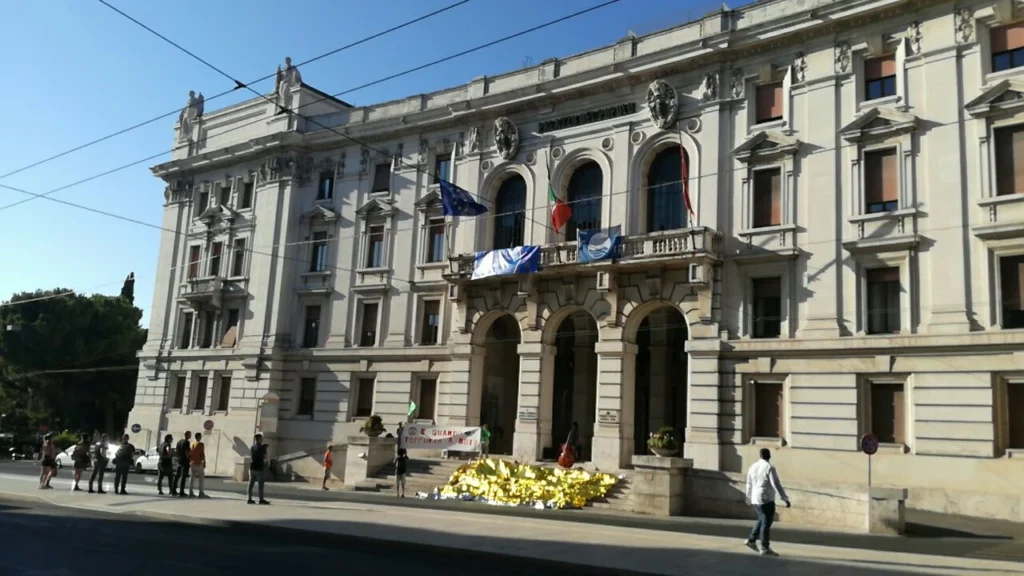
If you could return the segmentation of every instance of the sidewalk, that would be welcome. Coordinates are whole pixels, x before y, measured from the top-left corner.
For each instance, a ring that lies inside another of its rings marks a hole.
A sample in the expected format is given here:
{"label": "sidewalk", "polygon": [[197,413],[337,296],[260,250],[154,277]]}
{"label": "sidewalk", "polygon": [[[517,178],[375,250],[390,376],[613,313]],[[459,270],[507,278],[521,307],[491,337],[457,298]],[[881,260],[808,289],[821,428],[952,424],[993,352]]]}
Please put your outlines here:
{"label": "sidewalk", "polygon": [[128,486],[139,492],[127,497],[70,492],[70,480],[54,480],[55,491],[38,491],[34,478],[0,475],[0,497],[47,502],[56,505],[129,515],[133,514],[238,529],[309,531],[308,538],[374,539],[391,542],[398,548],[404,546],[446,548],[452,552],[485,553],[573,563],[630,572],[658,574],[709,573],[718,575],[775,574],[799,575],[910,574],[1024,574],[1024,564],[986,560],[783,543],[775,545],[782,558],[761,558],[744,547],[742,540],[614,526],[586,525],[554,519],[492,516],[458,511],[413,509],[367,503],[274,501],[272,506],[247,506],[242,495],[211,492],[212,500],[157,498],[149,485]]}

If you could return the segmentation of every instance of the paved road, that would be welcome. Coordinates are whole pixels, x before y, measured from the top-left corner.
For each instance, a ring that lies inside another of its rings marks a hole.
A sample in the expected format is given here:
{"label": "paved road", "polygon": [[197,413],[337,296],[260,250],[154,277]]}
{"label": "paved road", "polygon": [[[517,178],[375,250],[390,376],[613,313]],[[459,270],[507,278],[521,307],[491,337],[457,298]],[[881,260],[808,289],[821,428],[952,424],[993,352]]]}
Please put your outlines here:
{"label": "paved road", "polygon": [[[4,576],[109,576],[113,575],[152,576],[218,576],[235,573],[284,574],[415,574],[419,576],[447,576],[463,573],[471,566],[479,567],[481,573],[504,575],[536,574],[545,567],[525,558],[521,564],[503,556],[500,564],[475,555],[469,556],[445,551],[397,549],[384,542],[378,548],[361,542],[357,549],[337,537],[318,541],[305,534],[288,537],[276,532],[271,539],[257,527],[253,530],[216,528],[89,511],[7,500],[0,498],[0,573]],[[559,566],[556,571],[569,575],[591,573],[591,569],[576,569]]]}
{"label": "paved road", "polygon": [[[934,555],[1024,562],[1024,525],[998,521],[949,516],[907,509],[908,537],[896,538],[827,532],[776,525],[772,532],[773,541],[793,543]],[[553,518],[586,524],[601,524],[741,539],[747,536],[749,523],[741,521],[679,517],[667,518],[608,513],[588,509],[581,511],[557,511],[489,506],[454,501],[399,499],[386,495],[346,491],[329,491],[311,490],[304,484],[273,483],[267,485],[267,497],[314,502],[337,501],[370,503],[427,509],[470,511],[483,514]],[[0,460],[0,474],[38,475],[38,463]],[[206,478],[206,488],[211,491],[244,494],[247,486],[221,478]],[[129,492],[155,491],[156,476],[149,474],[129,476]],[[71,471],[63,470],[62,477],[67,478]]]}

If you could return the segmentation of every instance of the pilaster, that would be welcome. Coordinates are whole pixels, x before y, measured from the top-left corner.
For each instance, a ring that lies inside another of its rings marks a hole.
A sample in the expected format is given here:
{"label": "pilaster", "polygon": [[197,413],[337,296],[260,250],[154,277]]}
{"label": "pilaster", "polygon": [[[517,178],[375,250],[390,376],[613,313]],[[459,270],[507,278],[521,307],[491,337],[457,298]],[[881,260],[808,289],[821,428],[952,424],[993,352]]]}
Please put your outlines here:
{"label": "pilaster", "polygon": [[637,345],[618,340],[598,342],[595,346],[598,373],[597,384],[598,388],[597,413],[591,460],[599,470],[616,470],[630,466],[633,449],[635,401],[635,365]]}
{"label": "pilaster", "polygon": [[686,351],[690,355],[689,409],[684,447],[685,457],[692,460],[695,468],[721,470],[721,445],[719,425],[719,417],[721,413],[721,404],[719,400],[719,359],[723,345],[720,340],[707,339],[686,341]]}
{"label": "pilaster", "polygon": [[553,378],[555,365],[556,347],[538,342],[531,342],[518,345],[520,371],[519,376],[519,396],[513,448],[513,455],[516,460],[529,462],[541,459],[545,445],[551,437],[553,398]]}

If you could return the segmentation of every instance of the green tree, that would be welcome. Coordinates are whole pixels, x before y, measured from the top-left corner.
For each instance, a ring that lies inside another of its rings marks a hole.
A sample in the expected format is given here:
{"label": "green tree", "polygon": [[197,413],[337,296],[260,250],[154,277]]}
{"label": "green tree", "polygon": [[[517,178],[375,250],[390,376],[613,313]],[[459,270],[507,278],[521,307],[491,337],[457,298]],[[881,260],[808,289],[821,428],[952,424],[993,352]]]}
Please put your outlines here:
{"label": "green tree", "polygon": [[139,327],[142,314],[127,298],[98,295],[86,296],[75,294],[46,298],[71,291],[56,289],[15,295],[8,305],[0,307],[0,406],[12,417],[11,424],[26,432],[37,430],[40,425],[46,425],[52,430],[119,431],[132,407],[138,371],[136,353],[144,345],[146,332]]}
{"label": "green tree", "polygon": [[134,304],[134,291],[135,281],[134,272],[131,272],[124,282],[120,295],[121,297],[126,299],[129,303]]}

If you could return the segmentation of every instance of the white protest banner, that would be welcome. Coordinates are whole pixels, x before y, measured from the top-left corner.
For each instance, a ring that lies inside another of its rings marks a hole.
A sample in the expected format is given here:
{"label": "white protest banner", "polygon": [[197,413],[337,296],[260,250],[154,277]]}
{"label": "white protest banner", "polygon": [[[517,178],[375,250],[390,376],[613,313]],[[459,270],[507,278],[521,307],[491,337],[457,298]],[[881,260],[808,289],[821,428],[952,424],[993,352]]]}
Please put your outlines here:
{"label": "white protest banner", "polygon": [[404,427],[401,447],[410,450],[427,449],[474,452],[480,450],[480,427],[462,427],[409,424]]}

